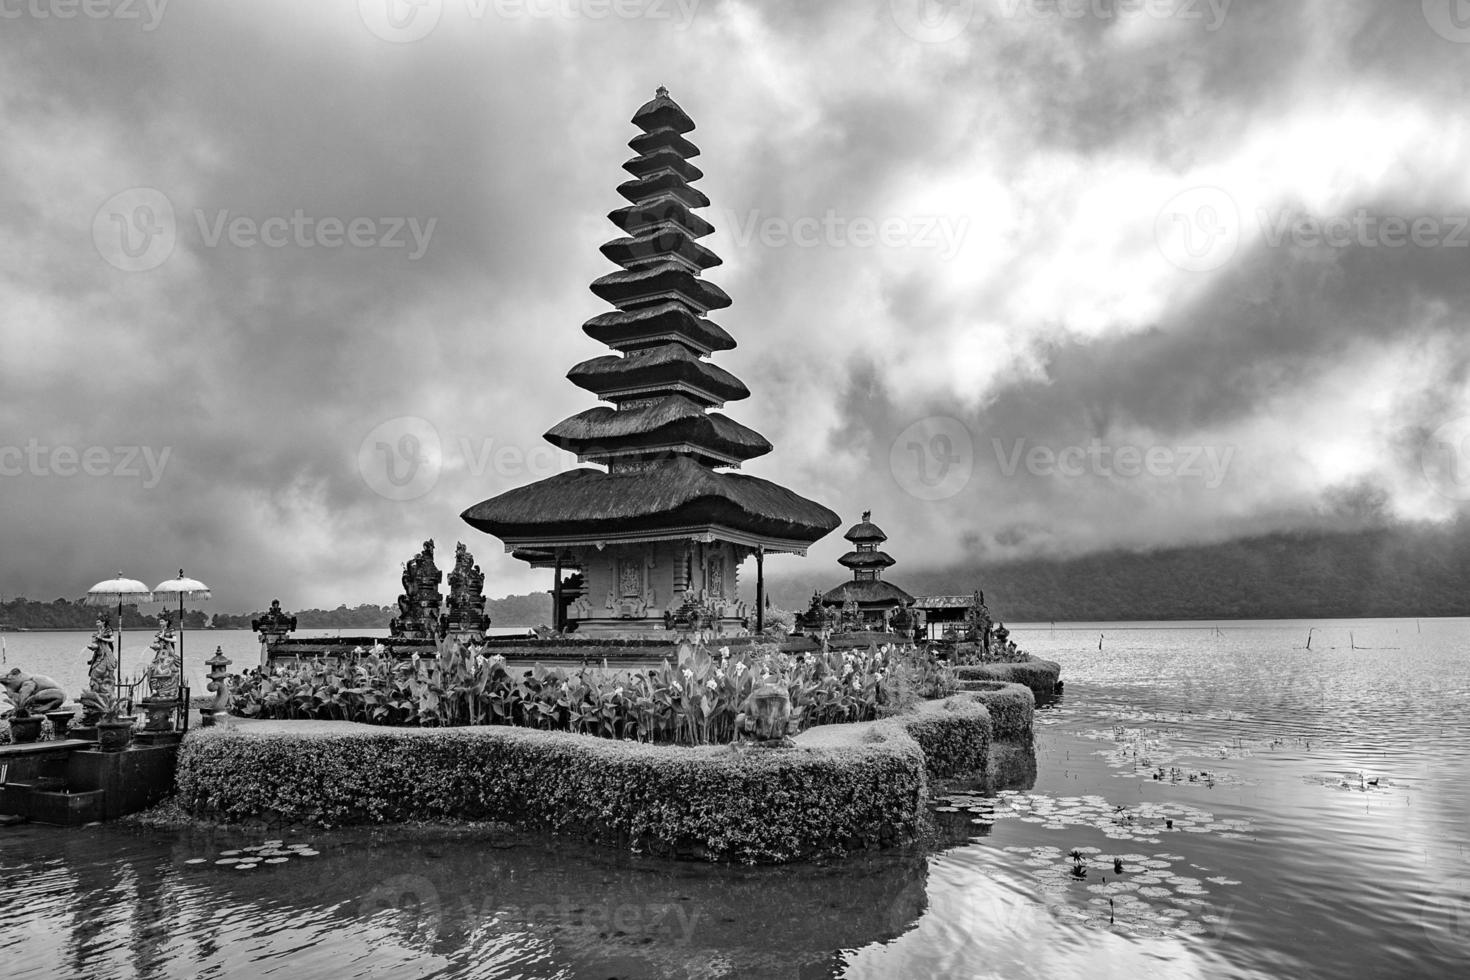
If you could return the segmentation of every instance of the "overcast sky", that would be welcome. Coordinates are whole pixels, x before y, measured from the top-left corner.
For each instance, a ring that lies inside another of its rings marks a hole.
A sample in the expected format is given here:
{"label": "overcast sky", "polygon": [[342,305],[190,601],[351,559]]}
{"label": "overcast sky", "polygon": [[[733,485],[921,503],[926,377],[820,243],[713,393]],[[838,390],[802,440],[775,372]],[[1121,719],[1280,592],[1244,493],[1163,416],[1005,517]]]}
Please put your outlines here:
{"label": "overcast sky", "polygon": [[[393,601],[401,563],[428,537],[475,551],[492,595],[547,587],[457,515],[476,501],[576,464],[540,434],[594,401],[562,375],[601,349],[578,328],[607,307],[586,289],[602,273],[633,111],[662,83],[697,122],[719,283],[735,302],[715,317],[740,343],[716,358],[754,392],[726,409],[777,447],[747,467],[855,519],[871,507],[904,567],[1224,539],[1276,529],[1451,518],[1469,496],[1470,129],[1466,122],[1470,21],[1437,0],[1168,0],[857,0],[841,3],[703,0],[238,0],[231,2],[0,0],[0,495],[0,594],[73,597],[120,569],[153,585],[183,567],[215,588],[218,610]],[[845,545],[835,533],[806,558],[772,561],[770,573],[831,565]]]}

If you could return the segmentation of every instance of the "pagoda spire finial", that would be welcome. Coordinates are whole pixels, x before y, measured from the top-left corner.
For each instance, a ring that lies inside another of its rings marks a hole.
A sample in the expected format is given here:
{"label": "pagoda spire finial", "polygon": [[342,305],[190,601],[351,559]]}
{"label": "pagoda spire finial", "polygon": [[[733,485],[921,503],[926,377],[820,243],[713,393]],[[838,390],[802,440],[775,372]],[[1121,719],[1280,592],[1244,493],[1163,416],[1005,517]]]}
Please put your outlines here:
{"label": "pagoda spire finial", "polygon": [[656,97],[663,98],[668,97],[669,91],[665,86],[661,85],[656,88]]}

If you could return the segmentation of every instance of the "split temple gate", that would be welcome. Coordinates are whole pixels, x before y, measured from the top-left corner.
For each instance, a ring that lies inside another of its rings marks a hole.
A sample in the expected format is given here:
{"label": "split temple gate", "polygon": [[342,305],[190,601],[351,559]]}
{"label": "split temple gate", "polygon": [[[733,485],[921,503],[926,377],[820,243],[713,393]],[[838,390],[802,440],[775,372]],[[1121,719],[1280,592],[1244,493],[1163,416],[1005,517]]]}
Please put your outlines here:
{"label": "split temple gate", "polygon": [[[617,352],[577,364],[567,378],[607,403],[564,420],[544,435],[549,442],[605,469],[580,468],[492,497],[461,514],[469,525],[500,538],[515,557],[555,571],[554,610],[557,630],[610,635],[693,628],[724,632],[763,624],[763,558],[771,552],[804,555],[808,546],[836,528],[840,518],[830,510],[775,483],[727,471],[773,450],[764,437],[715,410],[750,395],[742,381],[707,359],[715,352],[736,347],[734,339],[705,314],[731,305],[728,295],[700,275],[722,261],[697,241],[715,229],[693,211],[711,202],[690,184],[703,175],[690,161],[700,150],[684,136],[696,127],[663,88],[631,120],[643,132],[628,143],[637,155],[622,166],[634,176],[617,189],[631,204],[607,216],[626,235],[603,245],[600,252],[622,268],[593,282],[591,291],[617,308],[584,323],[583,332]],[[750,555],[756,558],[756,603],[753,611],[738,597],[738,568]]]}

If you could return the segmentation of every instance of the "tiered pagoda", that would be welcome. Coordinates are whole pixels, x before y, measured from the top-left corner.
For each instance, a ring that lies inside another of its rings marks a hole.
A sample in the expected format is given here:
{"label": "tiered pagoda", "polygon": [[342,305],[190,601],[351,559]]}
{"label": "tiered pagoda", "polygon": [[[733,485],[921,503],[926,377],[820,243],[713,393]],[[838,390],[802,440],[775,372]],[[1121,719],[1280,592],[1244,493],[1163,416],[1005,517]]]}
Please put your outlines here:
{"label": "tiered pagoda", "polygon": [[842,611],[848,626],[863,626],[886,627],[896,618],[907,629],[911,623],[909,609],[915,601],[906,591],[882,578],[884,570],[895,564],[895,560],[878,547],[887,540],[886,534],[872,522],[870,511],[862,514],[861,521],[850,528],[844,536],[855,548],[839,558],[839,563],[853,571],[853,579],[831,590],[821,597],[821,605]]}
{"label": "tiered pagoda", "polygon": [[[690,161],[700,150],[685,137],[695,124],[661,87],[655,99],[642,106],[631,120],[642,132],[628,144],[637,155],[623,166],[634,177],[617,188],[630,203],[607,216],[625,234],[600,248],[621,269],[595,280],[590,290],[616,308],[584,323],[583,332],[616,352],[576,364],[567,378],[607,403],[566,419],[544,435],[549,442],[603,468],[578,468],[480,502],[461,515],[470,525],[500,538],[514,555],[536,566],[556,569],[556,628],[588,633],[638,633],[687,628],[732,629],[761,624],[764,554],[799,553],[839,525],[837,514],[778,485],[728,471],[773,449],[761,435],[715,410],[750,394],[743,382],[707,359],[716,352],[735,348],[735,340],[705,314],[731,305],[728,295],[701,275],[722,261],[698,241],[715,229],[693,211],[711,202],[690,184],[703,175]],[[757,558],[756,609],[750,612],[739,598],[737,569],[752,554]],[[563,593],[562,572],[577,571],[575,594]]]}

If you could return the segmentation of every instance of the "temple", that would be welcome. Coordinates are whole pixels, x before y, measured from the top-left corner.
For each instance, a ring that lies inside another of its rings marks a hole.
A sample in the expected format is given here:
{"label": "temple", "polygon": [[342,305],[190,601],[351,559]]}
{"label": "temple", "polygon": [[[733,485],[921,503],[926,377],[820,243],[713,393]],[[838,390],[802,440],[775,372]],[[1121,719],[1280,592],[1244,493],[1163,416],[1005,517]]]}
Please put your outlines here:
{"label": "temple", "polygon": [[882,579],[883,571],[895,564],[894,559],[878,548],[888,537],[878,526],[871,523],[871,511],[862,513],[861,521],[850,528],[844,536],[855,548],[839,558],[839,563],[853,572],[853,579],[831,590],[821,597],[821,605],[841,610],[844,623],[849,627],[884,628],[895,627],[907,632],[912,626],[910,609],[915,600],[908,592]]}
{"label": "temple", "polygon": [[[697,241],[715,229],[693,211],[710,203],[691,183],[703,175],[689,160],[700,152],[685,136],[695,125],[663,88],[631,120],[642,132],[629,143],[636,155],[623,166],[634,177],[617,188],[630,204],[607,216],[625,234],[600,248],[620,268],[592,283],[592,292],[616,308],[586,322],[583,332],[616,352],[573,366],[567,378],[607,403],[566,419],[544,434],[550,443],[604,469],[578,468],[478,503],[461,514],[466,523],[501,539],[509,552],[533,565],[556,570],[553,605],[558,631],[625,634],[685,628],[727,632],[762,623],[764,554],[804,554],[808,546],[837,527],[837,514],[774,483],[727,471],[773,450],[764,437],[715,410],[750,394],[743,382],[707,359],[715,352],[735,348],[735,340],[705,314],[731,305],[728,295],[701,275],[722,260]],[[750,611],[739,597],[737,569],[750,556],[756,556],[756,607]],[[577,573],[564,584],[563,572]]]}

